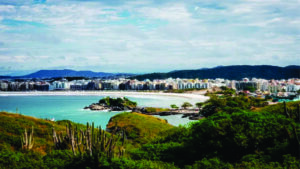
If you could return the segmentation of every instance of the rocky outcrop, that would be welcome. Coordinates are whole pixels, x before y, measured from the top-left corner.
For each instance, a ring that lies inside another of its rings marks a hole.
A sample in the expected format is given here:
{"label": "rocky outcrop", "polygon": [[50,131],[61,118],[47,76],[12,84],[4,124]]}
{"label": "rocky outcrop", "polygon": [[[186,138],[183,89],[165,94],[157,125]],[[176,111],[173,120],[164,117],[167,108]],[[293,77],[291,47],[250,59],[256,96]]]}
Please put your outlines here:
{"label": "rocky outcrop", "polygon": [[109,106],[102,104],[92,103],[94,104],[92,104],[88,106],[84,107],[84,109],[89,109],[95,111],[123,111],[132,110],[128,107],[124,106],[123,107],[117,106]]}
{"label": "rocky outcrop", "polygon": [[131,101],[126,98],[118,98],[114,99],[114,98],[107,97],[102,99],[97,103],[94,103],[88,106],[84,107],[84,109],[88,109],[96,111],[125,111],[134,109],[136,105],[136,103]]}
{"label": "rocky outcrop", "polygon": [[94,103],[88,106],[84,107],[84,109],[88,109],[96,111],[99,111],[110,110],[110,108],[106,106],[101,105]]}

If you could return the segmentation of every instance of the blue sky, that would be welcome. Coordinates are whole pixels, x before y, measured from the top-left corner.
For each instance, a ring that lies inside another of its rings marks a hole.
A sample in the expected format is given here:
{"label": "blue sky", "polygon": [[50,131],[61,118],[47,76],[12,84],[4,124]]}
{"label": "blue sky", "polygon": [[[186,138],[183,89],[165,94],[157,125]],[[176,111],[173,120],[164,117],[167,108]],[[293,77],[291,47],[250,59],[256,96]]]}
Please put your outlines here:
{"label": "blue sky", "polygon": [[220,65],[260,65],[264,64],[281,66],[294,65],[300,65],[300,0],[192,0],[186,1],[162,0],[141,0],[137,1],[113,0],[98,1],[94,0],[72,0],[67,1],[59,0],[0,0],[0,75],[9,74],[21,74],[43,69],[63,69],[88,70],[110,72],[128,72],[132,73],[161,72],[183,69],[196,69],[206,67],[214,67]]}

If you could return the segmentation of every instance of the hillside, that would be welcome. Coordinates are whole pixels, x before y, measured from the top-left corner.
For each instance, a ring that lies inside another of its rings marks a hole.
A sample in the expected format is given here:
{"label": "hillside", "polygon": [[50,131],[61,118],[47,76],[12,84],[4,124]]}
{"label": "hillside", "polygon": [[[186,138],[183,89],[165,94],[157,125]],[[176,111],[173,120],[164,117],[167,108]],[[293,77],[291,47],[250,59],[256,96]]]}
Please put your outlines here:
{"label": "hillside", "polygon": [[[10,169],[25,168],[108,168],[131,168],[135,169],[154,168],[231,168],[235,169],[242,168],[248,169],[253,168],[289,168],[293,169],[299,168],[299,153],[300,143],[299,139],[300,115],[299,102],[291,102],[286,104],[286,109],[289,113],[289,117],[283,112],[284,108],[282,104],[267,106],[258,111],[236,109],[233,113],[227,109],[219,109],[222,98],[215,102],[218,110],[215,114],[186,126],[176,127],[170,125],[164,120],[150,116],[136,113],[122,113],[112,117],[107,127],[111,134],[98,129],[93,126],[77,124],[66,120],[54,122],[13,113],[0,112],[0,168]],[[21,145],[22,134],[26,128],[30,136],[32,125],[34,129],[34,146],[29,149]],[[57,137],[53,137],[52,125],[55,129],[59,140],[64,140],[57,145]],[[72,124],[67,127],[68,122]]]}
{"label": "hillside", "polygon": [[[152,161],[144,159],[138,160],[133,160],[129,158],[124,158],[130,155],[126,152],[134,147],[126,141],[122,141],[124,137],[120,138],[119,134],[110,134],[102,130],[100,135],[98,128],[89,127],[89,135],[84,134],[86,139],[82,139],[82,132],[87,131],[87,127],[85,125],[79,124],[66,120],[54,122],[47,120],[22,115],[14,113],[0,112],[0,168],[11,169],[23,168],[29,169],[44,168],[42,169],[59,168],[134,168],[138,169],[147,168],[178,168],[171,164],[158,161]],[[164,121],[148,116],[146,116],[138,119],[145,120],[145,124],[153,127],[152,137],[158,131],[165,129],[171,128],[173,127]],[[25,129],[27,129],[28,137],[30,137],[32,125],[34,129],[33,140],[33,145],[32,149],[22,149],[21,138]],[[76,141],[81,140],[79,144],[75,147],[77,154],[73,155],[71,142],[67,137],[66,131],[70,131],[70,134],[74,134]],[[54,127],[59,140],[64,140],[60,143],[63,147],[57,148],[53,141],[52,127]],[[82,148],[87,147],[91,142],[93,155],[90,156],[89,151]],[[71,122],[73,130],[66,130],[66,126]],[[113,150],[114,158],[110,156],[110,150]],[[124,152],[122,156],[118,155],[123,148]],[[151,133],[150,127],[146,127],[146,131]],[[151,124],[152,118],[155,119],[153,124]],[[81,147],[81,151],[77,148]],[[74,128],[77,132],[74,133]],[[147,117],[150,119],[148,122]],[[78,133],[79,130],[81,134]]]}
{"label": "hillside", "polygon": [[174,127],[166,122],[166,120],[165,120],[151,116],[138,113],[121,113],[111,118],[109,122],[106,127],[107,127],[107,130],[113,131],[116,127],[121,128],[125,130],[128,138],[138,142],[144,143],[149,141],[157,136],[160,132],[165,131]]}
{"label": "hillside", "polygon": [[[34,130],[34,145],[32,150],[39,153],[44,154],[49,150],[49,148],[53,147],[52,128],[54,126],[55,130],[65,132],[65,126],[71,121],[63,121],[53,122],[48,120],[40,119],[28,116],[13,113],[1,112],[0,113],[0,147],[7,146],[11,148],[16,150],[20,149],[21,145],[20,138],[26,128],[28,132],[29,132],[33,126]],[[82,127],[83,129],[84,125],[72,123],[75,126]]]}
{"label": "hillside", "polygon": [[113,77],[111,78],[118,77],[126,77],[131,76],[134,74],[126,73],[110,73],[102,72],[84,71],[77,71],[68,69],[65,69],[61,70],[40,70],[36,72],[27,75],[19,76],[0,76],[0,79],[8,79],[13,78],[13,79],[32,78],[38,78],[42,79],[49,78],[53,78],[72,77],[79,77],[94,78],[92,77],[104,78]]}
{"label": "hillside", "polygon": [[148,79],[152,80],[155,79],[165,79],[170,77],[175,78],[190,78],[209,79],[222,78],[232,80],[239,80],[245,77],[251,78],[256,77],[254,78],[275,79],[300,78],[300,66],[292,66],[282,67],[266,65],[258,65],[254,66],[244,65],[238,65],[234,66],[221,66],[213,68],[193,70],[185,70],[173,71],[166,73],[154,73],[134,76],[130,78],[135,79],[141,80]]}
{"label": "hillside", "polygon": [[28,78],[43,78],[60,77],[102,77],[114,75],[111,73],[98,72],[86,71],[77,71],[66,69],[62,70],[41,70],[31,74],[23,76],[21,77]]}

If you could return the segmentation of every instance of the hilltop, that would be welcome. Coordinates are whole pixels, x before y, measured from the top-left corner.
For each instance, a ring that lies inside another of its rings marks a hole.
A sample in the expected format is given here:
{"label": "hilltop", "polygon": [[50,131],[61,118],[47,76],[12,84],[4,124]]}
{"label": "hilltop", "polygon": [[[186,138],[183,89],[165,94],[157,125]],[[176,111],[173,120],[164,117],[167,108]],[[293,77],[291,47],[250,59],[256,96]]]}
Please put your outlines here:
{"label": "hilltop", "polygon": [[296,66],[294,65],[283,67],[267,65],[256,65],[252,66],[248,65],[236,65],[232,66],[219,66],[214,68],[210,68],[191,70],[183,70],[173,71],[166,73],[153,73],[135,76],[130,78],[135,79],[141,80],[148,79],[152,80],[155,79],[165,79],[170,77],[175,78],[190,78],[209,79],[222,78],[232,80],[239,80],[245,77],[251,78],[256,77],[254,78],[273,79],[281,79],[296,78],[300,78],[300,66]]}
{"label": "hilltop", "polygon": [[65,69],[61,70],[40,70],[36,72],[27,75],[19,76],[0,76],[0,79],[15,78],[21,78],[19,79],[26,78],[38,78],[43,79],[50,78],[54,78],[73,77],[81,77],[92,78],[96,77],[100,78],[115,77],[125,77],[130,76],[133,74],[125,73],[115,73],[99,72],[87,71],[89,70],[83,71],[79,71],[68,69]]}
{"label": "hilltop", "polygon": [[171,125],[165,120],[151,116],[134,112],[132,113],[122,113],[112,117],[107,125],[107,130],[112,131],[117,127],[117,128],[121,128],[125,130],[128,138],[132,139],[135,141],[143,143],[149,142],[150,140],[154,138],[161,132],[174,128],[175,127]]}

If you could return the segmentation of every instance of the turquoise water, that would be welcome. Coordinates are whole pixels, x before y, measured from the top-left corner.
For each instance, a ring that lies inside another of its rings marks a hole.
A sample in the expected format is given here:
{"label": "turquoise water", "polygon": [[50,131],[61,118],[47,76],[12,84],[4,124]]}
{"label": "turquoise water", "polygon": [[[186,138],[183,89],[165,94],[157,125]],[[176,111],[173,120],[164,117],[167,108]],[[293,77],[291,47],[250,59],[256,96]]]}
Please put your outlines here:
{"label": "turquoise water", "polygon": [[[33,116],[39,118],[43,118],[59,120],[65,120],[65,119],[84,124],[87,122],[95,122],[96,125],[106,126],[110,118],[121,112],[111,112],[95,111],[85,110],[82,108],[98,101],[105,96],[0,96],[0,111],[17,112],[21,114],[26,115]],[[137,102],[139,106],[169,107],[173,103],[180,105],[185,101],[189,101],[193,103],[197,101],[185,98],[178,98],[162,96],[148,97],[140,97],[128,97],[129,99]],[[191,121],[186,118],[181,118],[181,115],[174,116],[164,116],[163,118],[168,120],[169,123],[177,126],[181,124],[186,124]]]}

